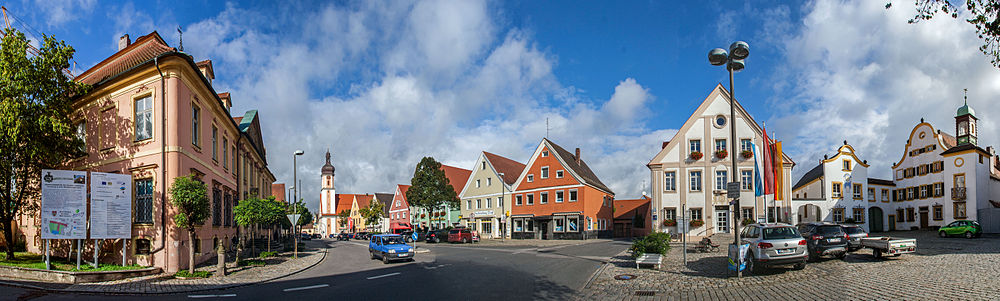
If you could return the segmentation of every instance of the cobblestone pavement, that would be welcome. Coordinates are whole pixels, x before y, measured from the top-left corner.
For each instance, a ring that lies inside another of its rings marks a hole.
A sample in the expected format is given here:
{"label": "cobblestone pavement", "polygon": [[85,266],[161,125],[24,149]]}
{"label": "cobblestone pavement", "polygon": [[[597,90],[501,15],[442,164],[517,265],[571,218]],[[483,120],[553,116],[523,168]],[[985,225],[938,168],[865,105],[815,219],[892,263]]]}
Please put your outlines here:
{"label": "cobblestone pavement", "polygon": [[[623,251],[597,272],[594,278],[580,293],[577,299],[588,300],[758,300],[762,299],[783,300],[1000,300],[1000,236],[987,236],[977,239],[951,238],[938,238],[933,231],[904,231],[877,235],[887,235],[918,239],[918,253],[881,260],[873,259],[870,250],[864,249],[848,255],[844,260],[826,259],[808,265],[802,271],[780,268],[741,278],[727,277],[725,244],[731,241],[732,237],[713,236],[713,241],[724,245],[719,252],[689,253],[687,267],[682,262],[682,248],[678,245],[672,247],[659,271],[645,268],[636,271],[633,261]],[[629,274],[638,276],[632,280],[615,280],[614,275]]]}
{"label": "cobblestone pavement", "polygon": [[[314,247],[299,251],[298,258],[288,258],[280,263],[258,267],[246,266],[237,268],[234,263],[227,263],[230,274],[224,277],[216,277],[184,280],[173,278],[169,275],[163,274],[146,276],[106,282],[74,284],[67,287],[33,286],[35,288],[66,292],[109,294],[163,294],[198,291],[236,287],[268,281],[284,277],[298,272],[313,266],[323,260],[327,251],[325,243],[321,248],[317,243]],[[198,267],[197,270],[215,271],[215,265]],[[286,252],[281,254],[289,257],[291,252]]]}

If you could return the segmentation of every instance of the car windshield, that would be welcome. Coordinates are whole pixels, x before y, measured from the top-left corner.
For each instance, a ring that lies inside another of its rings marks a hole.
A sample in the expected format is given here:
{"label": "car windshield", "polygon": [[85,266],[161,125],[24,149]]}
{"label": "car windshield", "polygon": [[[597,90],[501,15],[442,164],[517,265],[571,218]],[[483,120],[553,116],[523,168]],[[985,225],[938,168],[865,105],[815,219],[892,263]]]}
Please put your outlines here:
{"label": "car windshield", "polygon": [[403,240],[401,236],[387,236],[382,238],[383,244],[388,245],[400,244],[404,244]]}
{"label": "car windshield", "polygon": [[865,233],[865,231],[859,227],[844,227],[843,230],[848,234],[860,234]]}
{"label": "car windshield", "polygon": [[460,232],[460,230],[452,230],[448,233],[451,234],[459,234]]}
{"label": "car windshield", "polygon": [[821,226],[817,227],[816,233],[822,235],[832,235],[839,234],[843,233],[842,229],[840,226],[832,225],[830,226]]}
{"label": "car windshield", "polygon": [[801,238],[800,235],[796,229],[792,227],[779,227],[775,228],[763,228],[763,239],[767,240],[776,239],[784,239]]}

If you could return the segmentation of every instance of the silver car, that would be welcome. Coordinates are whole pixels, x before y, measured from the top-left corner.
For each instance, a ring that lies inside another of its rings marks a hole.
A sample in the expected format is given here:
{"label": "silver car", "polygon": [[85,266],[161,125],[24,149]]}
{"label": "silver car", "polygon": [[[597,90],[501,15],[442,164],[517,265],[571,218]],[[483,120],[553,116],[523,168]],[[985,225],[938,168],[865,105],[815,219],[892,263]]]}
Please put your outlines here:
{"label": "silver car", "polygon": [[860,239],[870,236],[862,228],[856,225],[841,225],[845,233],[849,236],[848,247],[848,252],[852,252],[861,249]]}
{"label": "silver car", "polygon": [[783,265],[792,265],[798,271],[805,267],[808,254],[806,241],[800,235],[797,229],[791,225],[777,223],[779,224],[753,224],[746,226],[741,233],[742,242],[750,244],[747,261],[747,269],[754,273],[759,272],[762,268],[766,268]]}

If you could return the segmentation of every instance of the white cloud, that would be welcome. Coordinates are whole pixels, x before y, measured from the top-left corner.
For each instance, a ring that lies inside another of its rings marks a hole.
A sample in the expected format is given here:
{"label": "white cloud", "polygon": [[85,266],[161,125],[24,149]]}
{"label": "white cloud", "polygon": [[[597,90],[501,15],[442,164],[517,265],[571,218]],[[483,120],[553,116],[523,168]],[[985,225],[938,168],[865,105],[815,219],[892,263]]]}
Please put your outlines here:
{"label": "white cloud", "polygon": [[954,135],[954,113],[962,103],[962,88],[969,88],[969,104],[977,110],[981,123],[980,146],[986,146],[997,142],[1000,135],[997,119],[1000,115],[1000,107],[991,105],[1000,88],[1000,73],[977,49],[981,43],[974,31],[974,27],[959,19],[941,17],[913,25],[906,22],[915,14],[911,3],[894,3],[892,9],[886,10],[883,3],[868,1],[824,1],[811,3],[799,24],[771,27],[785,29],[770,32],[770,36],[783,36],[782,31],[796,28],[781,45],[785,59],[784,65],[775,72],[775,100],[771,102],[778,111],[769,124],[775,124],[779,138],[786,141],[785,148],[800,164],[794,173],[796,177],[813,167],[824,154],[832,153],[845,140],[852,144],[862,158],[872,163],[870,176],[889,178],[891,165],[903,155],[905,143],[913,127],[923,118],[939,129]]}
{"label": "white cloud", "polygon": [[45,20],[47,25],[51,28],[57,27],[74,20],[81,18],[83,14],[87,14],[93,11],[96,0],[34,0],[26,3],[25,7],[35,7]]}

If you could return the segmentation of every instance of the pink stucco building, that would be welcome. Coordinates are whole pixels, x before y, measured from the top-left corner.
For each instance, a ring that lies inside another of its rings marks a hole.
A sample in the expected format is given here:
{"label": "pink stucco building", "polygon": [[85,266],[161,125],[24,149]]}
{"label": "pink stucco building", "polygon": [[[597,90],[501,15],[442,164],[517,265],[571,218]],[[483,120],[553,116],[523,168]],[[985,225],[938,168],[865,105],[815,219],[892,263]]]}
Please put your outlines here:
{"label": "pink stucco building", "polygon": [[[154,31],[131,42],[126,34],[119,44],[119,51],[78,76],[75,80],[92,85],[91,91],[75,100],[72,118],[76,123],[79,134],[86,142],[87,156],[67,161],[67,169],[126,174],[133,176],[133,215],[132,238],[128,240],[105,241],[102,245],[104,262],[121,262],[122,243],[126,243],[128,263],[160,267],[170,273],[188,266],[188,248],[195,248],[197,263],[214,258],[213,246],[219,243],[230,249],[237,231],[232,212],[238,201],[253,196],[271,196],[274,177],[268,169],[260,127],[260,117],[256,109],[234,117],[230,111],[232,103],[229,93],[219,93],[213,89],[214,70],[210,60],[196,62],[192,56],[170,46]],[[196,230],[195,243],[190,245],[187,231],[175,227],[172,217],[176,213],[169,200],[168,190],[175,177],[193,175],[207,185],[211,208],[210,218]],[[31,252],[40,252],[43,246],[38,231],[38,213],[27,213],[18,219],[21,234]],[[67,251],[67,242],[54,243],[54,254]]]}

